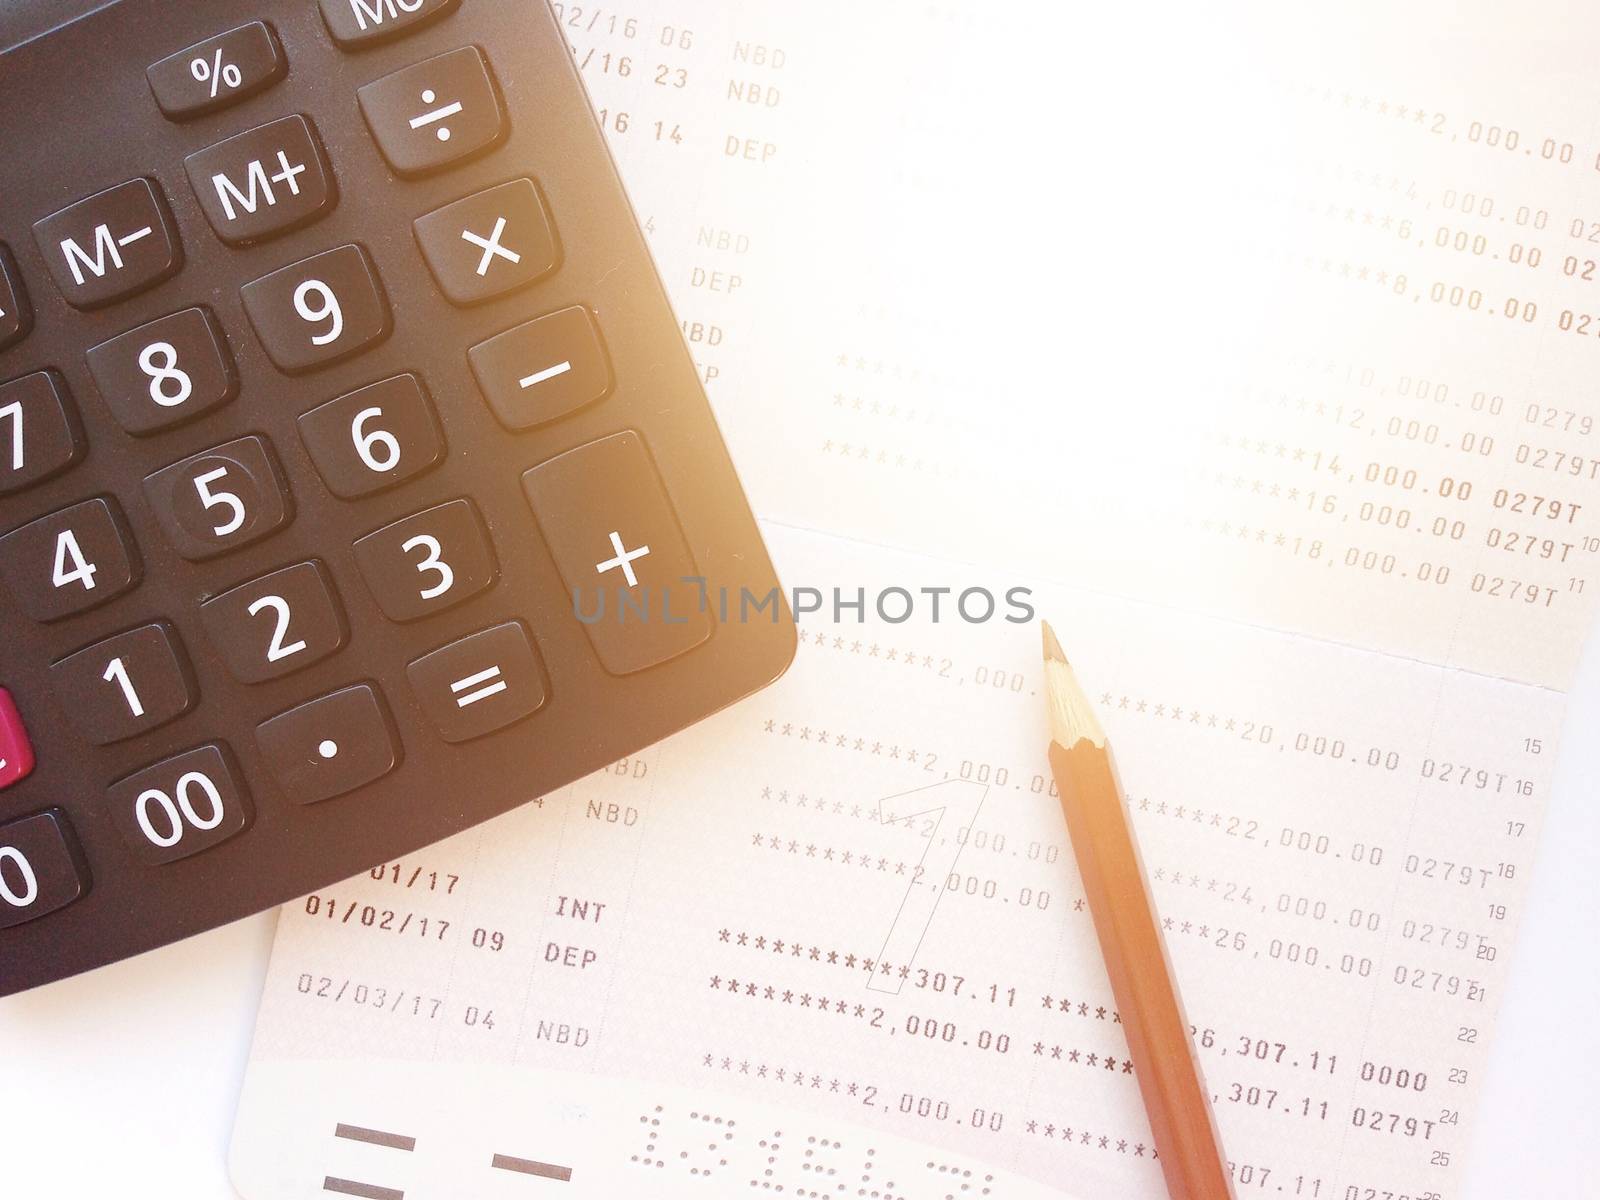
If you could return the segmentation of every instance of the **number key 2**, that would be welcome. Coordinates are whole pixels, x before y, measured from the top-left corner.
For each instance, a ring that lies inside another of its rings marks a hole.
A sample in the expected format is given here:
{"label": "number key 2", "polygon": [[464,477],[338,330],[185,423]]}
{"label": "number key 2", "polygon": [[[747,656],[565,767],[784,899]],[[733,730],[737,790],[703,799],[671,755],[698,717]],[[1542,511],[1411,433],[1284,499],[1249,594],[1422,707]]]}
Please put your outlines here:
{"label": "number key 2", "polygon": [[211,640],[233,675],[245,683],[259,683],[299,670],[333,654],[346,643],[347,626],[332,585],[319,562],[304,562],[272,573],[230,590],[201,604],[201,616]]}

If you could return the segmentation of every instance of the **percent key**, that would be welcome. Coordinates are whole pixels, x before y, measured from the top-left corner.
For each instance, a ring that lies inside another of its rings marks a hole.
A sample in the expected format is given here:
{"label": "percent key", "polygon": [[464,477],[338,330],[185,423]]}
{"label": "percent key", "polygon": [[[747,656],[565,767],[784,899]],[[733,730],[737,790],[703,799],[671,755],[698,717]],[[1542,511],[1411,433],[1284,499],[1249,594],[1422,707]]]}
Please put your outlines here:
{"label": "percent key", "polygon": [[274,31],[265,22],[257,21],[221,33],[164,58],[147,68],[147,78],[158,105],[170,120],[183,120],[214,112],[264,90],[286,75],[287,62]]}

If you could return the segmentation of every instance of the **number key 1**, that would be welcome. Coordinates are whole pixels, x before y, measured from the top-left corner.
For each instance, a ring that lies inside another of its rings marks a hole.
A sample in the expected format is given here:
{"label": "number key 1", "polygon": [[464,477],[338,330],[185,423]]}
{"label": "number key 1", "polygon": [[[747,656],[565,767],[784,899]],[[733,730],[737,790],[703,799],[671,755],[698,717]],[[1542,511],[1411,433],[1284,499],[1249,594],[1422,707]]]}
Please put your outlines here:
{"label": "number key 1", "polygon": [[51,674],[60,703],[81,733],[96,745],[105,745],[140,734],[171,721],[192,708],[198,693],[175,630],[159,621],[96,643],[53,664]]}
{"label": "number key 1", "polygon": [[112,414],[128,433],[143,436],[167,429],[227,403],[237,393],[238,381],[222,335],[211,315],[204,309],[192,308],[158,319],[91,348],[86,355],[87,365]]}

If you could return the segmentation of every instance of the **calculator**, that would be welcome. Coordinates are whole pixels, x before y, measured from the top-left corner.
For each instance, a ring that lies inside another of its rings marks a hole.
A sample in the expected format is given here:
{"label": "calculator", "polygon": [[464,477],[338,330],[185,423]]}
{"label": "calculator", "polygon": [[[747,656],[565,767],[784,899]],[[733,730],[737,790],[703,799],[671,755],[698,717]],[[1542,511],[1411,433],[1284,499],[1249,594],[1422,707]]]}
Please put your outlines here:
{"label": "calculator", "polygon": [[10,994],[191,935],[407,854],[615,762],[776,679],[794,655],[794,628],[755,522],[555,17],[543,0],[28,1],[0,18],[0,471],[0,994]]}

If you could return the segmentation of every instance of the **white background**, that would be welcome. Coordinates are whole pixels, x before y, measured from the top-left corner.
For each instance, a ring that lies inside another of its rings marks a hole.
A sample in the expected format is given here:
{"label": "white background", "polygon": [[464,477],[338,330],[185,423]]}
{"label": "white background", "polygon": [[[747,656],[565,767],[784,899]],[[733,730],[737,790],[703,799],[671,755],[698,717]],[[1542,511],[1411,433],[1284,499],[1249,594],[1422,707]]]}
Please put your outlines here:
{"label": "white background", "polygon": [[[225,1174],[226,1149],[276,916],[268,913],[117,965],[0,1002],[0,1195],[39,1200],[103,1196],[222,1200],[236,1196]],[[1583,660],[1563,739],[1558,775],[1525,922],[1514,952],[1512,982],[1493,1045],[1486,1101],[1476,1118],[1466,1200],[1589,1195],[1600,1169],[1600,1103],[1588,1079],[1600,1051],[1592,999],[1600,990],[1600,909],[1593,894],[1600,875],[1600,810],[1591,799],[1600,760],[1600,645],[1592,639]]]}

